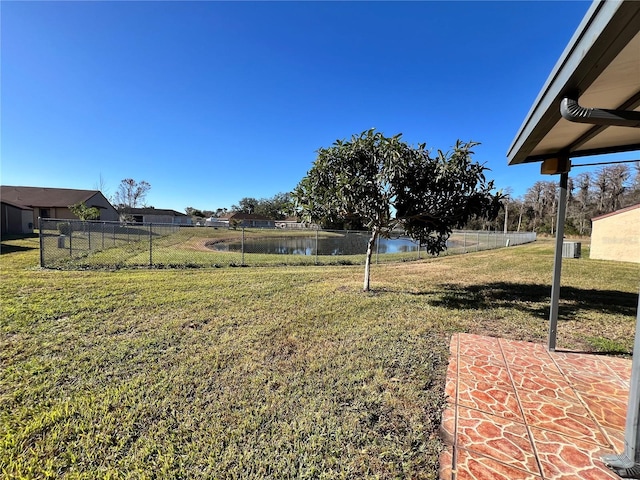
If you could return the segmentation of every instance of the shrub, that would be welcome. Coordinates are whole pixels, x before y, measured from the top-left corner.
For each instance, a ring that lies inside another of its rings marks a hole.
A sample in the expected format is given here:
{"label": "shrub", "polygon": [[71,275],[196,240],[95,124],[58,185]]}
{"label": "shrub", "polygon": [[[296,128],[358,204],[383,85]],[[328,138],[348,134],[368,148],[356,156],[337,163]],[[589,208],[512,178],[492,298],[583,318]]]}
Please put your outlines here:
{"label": "shrub", "polygon": [[58,230],[61,235],[65,235],[69,236],[71,233],[71,224],[67,222],[63,222],[65,223],[59,223],[58,226]]}

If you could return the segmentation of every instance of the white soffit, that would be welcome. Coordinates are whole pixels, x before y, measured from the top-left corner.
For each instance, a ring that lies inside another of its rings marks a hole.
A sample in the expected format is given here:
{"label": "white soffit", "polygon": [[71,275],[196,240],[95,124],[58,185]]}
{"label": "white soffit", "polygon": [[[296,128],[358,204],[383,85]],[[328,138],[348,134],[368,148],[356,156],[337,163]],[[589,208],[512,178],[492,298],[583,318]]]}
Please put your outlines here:
{"label": "white soffit", "polygon": [[565,96],[577,93],[580,106],[588,108],[619,109],[640,111],[640,1],[595,0],[591,6],[538,96],[516,136],[507,154],[509,165],[541,161],[561,153],[576,156],[634,150],[640,149],[640,128],[611,126],[597,126],[565,120],[560,114],[560,102]]}

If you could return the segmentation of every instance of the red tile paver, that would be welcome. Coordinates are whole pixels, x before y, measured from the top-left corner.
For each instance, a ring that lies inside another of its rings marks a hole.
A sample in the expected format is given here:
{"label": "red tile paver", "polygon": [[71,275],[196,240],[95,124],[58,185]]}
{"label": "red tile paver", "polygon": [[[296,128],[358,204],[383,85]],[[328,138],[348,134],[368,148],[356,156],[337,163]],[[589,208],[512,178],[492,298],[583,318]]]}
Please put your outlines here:
{"label": "red tile paver", "polygon": [[607,439],[601,431],[599,426],[590,414],[587,408],[576,398],[576,402],[558,398],[543,397],[533,392],[520,389],[519,394],[521,406],[524,413],[525,420],[528,425],[541,428],[579,439],[585,440],[599,445],[608,446]]}
{"label": "red tile paver", "polygon": [[471,452],[461,449],[458,454],[457,463],[457,469],[454,480],[542,480],[541,476],[512,467],[489,457],[474,454]]}
{"label": "red tile paver", "polygon": [[578,480],[599,479],[620,479],[615,473],[606,468],[600,458],[604,455],[612,453],[610,449],[585,441],[578,440],[573,437],[567,437],[551,431],[535,428],[531,428],[539,463],[540,462],[544,479],[574,479]]}
{"label": "red tile paver", "polygon": [[447,447],[440,457],[440,480],[519,479],[572,479],[603,480],[619,478],[602,463],[601,456],[622,452],[631,367],[631,360],[570,352],[548,352],[544,345],[466,334],[453,335],[450,348],[451,353],[446,384],[447,406],[443,416],[441,433]]}
{"label": "red tile paver", "polygon": [[506,419],[502,417],[485,413],[478,410],[459,407],[457,421],[457,445],[464,445],[465,449],[499,461],[504,464],[535,474],[539,471],[535,456],[532,452],[528,432],[524,423]]}

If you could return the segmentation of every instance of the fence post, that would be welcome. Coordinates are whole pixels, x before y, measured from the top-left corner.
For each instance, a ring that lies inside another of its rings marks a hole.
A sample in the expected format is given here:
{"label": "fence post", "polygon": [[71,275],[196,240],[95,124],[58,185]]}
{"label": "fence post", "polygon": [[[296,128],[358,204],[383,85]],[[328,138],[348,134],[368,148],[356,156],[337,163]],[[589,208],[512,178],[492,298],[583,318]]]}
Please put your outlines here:
{"label": "fence post", "polygon": [[245,259],[245,227],[242,227],[242,231],[241,250],[241,265],[244,266],[245,262],[244,257]]}
{"label": "fence post", "polygon": [[377,237],[376,240],[376,264],[380,263],[379,262],[379,237]]}
{"label": "fence post", "polygon": [[92,225],[91,223],[87,224],[86,221],[83,226],[87,229],[88,237],[88,249],[90,253],[91,251],[91,241]]}
{"label": "fence post", "polygon": [[102,249],[106,248],[105,247],[105,222],[103,222],[102,225],[101,233],[102,241]]}
{"label": "fence post", "polygon": [[69,222],[69,244],[70,258],[72,258],[72,243],[73,231],[73,227],[72,222]]}
{"label": "fence post", "polygon": [[153,264],[152,257],[152,225],[150,222],[149,227],[149,268],[152,268]]}
{"label": "fence post", "polygon": [[318,257],[319,233],[319,226],[316,226],[315,245],[315,265],[318,265]]}
{"label": "fence post", "polygon": [[463,232],[463,249],[464,253],[467,253],[466,239],[467,233],[465,232]]}
{"label": "fence post", "polygon": [[45,267],[44,258],[44,247],[43,234],[42,221],[41,217],[38,217],[39,236],[40,252],[40,267],[43,268]]}

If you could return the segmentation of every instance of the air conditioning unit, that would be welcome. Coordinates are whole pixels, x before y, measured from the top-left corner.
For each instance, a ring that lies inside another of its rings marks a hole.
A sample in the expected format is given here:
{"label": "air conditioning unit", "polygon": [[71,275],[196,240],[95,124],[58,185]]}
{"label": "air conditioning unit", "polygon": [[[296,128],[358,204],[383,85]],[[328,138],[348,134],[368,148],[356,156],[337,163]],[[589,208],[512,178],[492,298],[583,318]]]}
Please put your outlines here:
{"label": "air conditioning unit", "polygon": [[581,242],[563,242],[562,253],[562,258],[581,258]]}

